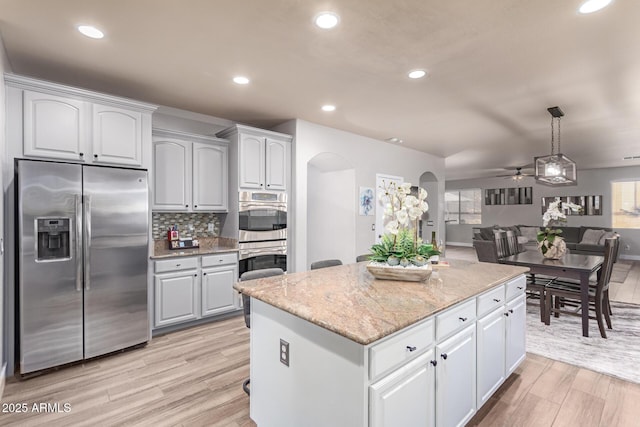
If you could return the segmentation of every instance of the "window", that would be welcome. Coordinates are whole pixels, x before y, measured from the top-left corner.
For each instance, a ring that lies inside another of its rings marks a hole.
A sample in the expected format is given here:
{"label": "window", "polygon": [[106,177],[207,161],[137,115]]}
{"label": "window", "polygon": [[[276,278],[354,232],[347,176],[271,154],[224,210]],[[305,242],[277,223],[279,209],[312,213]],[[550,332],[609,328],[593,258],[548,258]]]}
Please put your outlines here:
{"label": "window", "polygon": [[628,181],[626,182],[616,182],[612,183],[612,227],[617,228],[640,228],[640,181]]}
{"label": "window", "polygon": [[465,189],[461,190],[449,191],[445,192],[445,224],[481,224],[481,215],[482,193],[481,189]]}

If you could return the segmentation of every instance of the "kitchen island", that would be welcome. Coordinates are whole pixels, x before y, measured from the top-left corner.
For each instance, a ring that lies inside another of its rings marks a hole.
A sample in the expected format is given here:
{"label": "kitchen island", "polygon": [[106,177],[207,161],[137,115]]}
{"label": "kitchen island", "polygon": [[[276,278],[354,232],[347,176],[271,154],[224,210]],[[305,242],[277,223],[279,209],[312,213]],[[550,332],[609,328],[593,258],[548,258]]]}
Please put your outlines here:
{"label": "kitchen island", "polygon": [[525,358],[525,268],[494,264],[451,261],[451,267],[438,268],[427,282],[376,281],[366,270],[366,262],[237,283],[234,288],[251,297],[251,417],[259,426],[306,425],[331,426],[434,425],[464,425]]}

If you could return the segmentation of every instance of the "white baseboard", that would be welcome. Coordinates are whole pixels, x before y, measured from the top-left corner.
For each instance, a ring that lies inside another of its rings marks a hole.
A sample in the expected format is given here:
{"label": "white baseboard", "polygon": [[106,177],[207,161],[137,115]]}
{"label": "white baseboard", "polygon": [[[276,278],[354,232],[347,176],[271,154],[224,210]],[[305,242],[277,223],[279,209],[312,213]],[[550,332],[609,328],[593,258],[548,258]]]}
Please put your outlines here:
{"label": "white baseboard", "polygon": [[6,367],[7,367],[6,363],[4,363],[1,370],[0,371],[0,401],[2,398],[5,384],[6,374]]}
{"label": "white baseboard", "polygon": [[473,245],[472,243],[460,242],[451,242],[447,241],[446,244],[446,245],[457,246],[469,247],[473,247]]}
{"label": "white baseboard", "polygon": [[630,255],[620,254],[619,257],[620,259],[629,260],[639,261],[640,260],[640,256],[638,255]]}

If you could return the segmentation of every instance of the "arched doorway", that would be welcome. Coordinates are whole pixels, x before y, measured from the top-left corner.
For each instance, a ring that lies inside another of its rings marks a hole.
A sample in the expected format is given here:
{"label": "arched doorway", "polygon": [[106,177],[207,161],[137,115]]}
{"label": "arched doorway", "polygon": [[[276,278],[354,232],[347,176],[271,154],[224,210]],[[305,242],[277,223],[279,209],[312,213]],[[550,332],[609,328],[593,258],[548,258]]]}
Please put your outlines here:
{"label": "arched doorway", "polygon": [[355,180],[355,170],[352,164],[346,159],[334,153],[319,153],[307,162],[307,256],[306,265],[307,269],[312,262],[324,259],[340,259],[344,263],[352,263],[355,259],[355,248],[356,240],[355,227],[357,198]]}

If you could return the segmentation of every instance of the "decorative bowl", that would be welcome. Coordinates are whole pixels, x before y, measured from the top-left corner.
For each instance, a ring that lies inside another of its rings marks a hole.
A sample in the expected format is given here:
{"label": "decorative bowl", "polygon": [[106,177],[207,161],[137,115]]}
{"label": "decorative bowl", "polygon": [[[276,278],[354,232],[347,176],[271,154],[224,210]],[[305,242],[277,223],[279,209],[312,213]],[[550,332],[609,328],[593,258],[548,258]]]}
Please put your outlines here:
{"label": "decorative bowl", "polygon": [[390,265],[374,262],[370,262],[366,267],[369,272],[377,279],[384,280],[409,281],[415,281],[415,282],[428,280],[432,272],[432,267],[428,264],[422,267],[410,266],[406,267],[398,266],[388,266]]}

